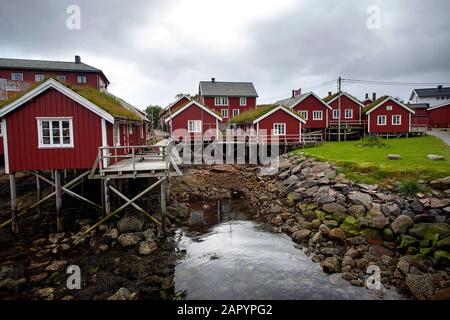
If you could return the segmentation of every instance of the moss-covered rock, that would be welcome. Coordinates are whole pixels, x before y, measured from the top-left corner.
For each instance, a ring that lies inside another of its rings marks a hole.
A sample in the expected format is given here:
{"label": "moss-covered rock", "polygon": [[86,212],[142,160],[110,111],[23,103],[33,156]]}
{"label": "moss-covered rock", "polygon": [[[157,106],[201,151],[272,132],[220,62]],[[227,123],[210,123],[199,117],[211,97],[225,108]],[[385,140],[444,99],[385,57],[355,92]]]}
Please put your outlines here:
{"label": "moss-covered rock", "polygon": [[312,211],[316,210],[318,208],[318,204],[314,203],[311,203],[307,205],[307,210],[311,210]]}
{"label": "moss-covered rock", "polygon": [[432,241],[431,241],[427,239],[423,239],[419,241],[419,247],[422,248],[428,247],[432,246]]}
{"label": "moss-covered rock", "polygon": [[344,230],[347,233],[353,235],[358,235],[360,231],[359,224],[358,220],[355,218],[351,216],[347,216],[344,221],[341,225],[340,228]]}
{"label": "moss-covered rock", "polygon": [[321,221],[325,220],[327,216],[328,215],[324,212],[320,210],[316,210],[315,212],[316,218],[320,220]]}
{"label": "moss-covered rock", "polygon": [[383,242],[383,237],[381,231],[382,230],[371,228],[366,228],[368,229],[364,229],[359,233],[365,237],[367,242],[371,244],[379,244]]}
{"label": "moss-covered rock", "polygon": [[437,247],[438,249],[450,251],[450,236],[447,237],[437,242]]}
{"label": "moss-covered rock", "polygon": [[419,253],[422,256],[429,256],[433,251],[433,249],[431,248],[420,248]]}
{"label": "moss-covered rock", "polygon": [[288,202],[292,204],[300,200],[301,200],[301,195],[297,192],[292,192],[288,194],[287,197]]}
{"label": "moss-covered rock", "polygon": [[418,223],[409,229],[408,233],[412,236],[419,239],[427,239],[435,242],[440,239],[450,236],[450,225],[443,223]]}
{"label": "moss-covered rock", "polygon": [[402,235],[401,237],[401,241],[399,247],[399,249],[405,248],[417,244],[418,240],[415,238],[411,236],[407,235]]}
{"label": "moss-covered rock", "polygon": [[390,228],[387,228],[383,229],[382,233],[384,240],[389,241],[395,240],[394,239],[395,237],[392,229]]}
{"label": "moss-covered rock", "polygon": [[434,253],[434,258],[436,262],[440,265],[445,266],[445,267],[450,266],[450,253],[446,251],[442,250],[439,250]]}

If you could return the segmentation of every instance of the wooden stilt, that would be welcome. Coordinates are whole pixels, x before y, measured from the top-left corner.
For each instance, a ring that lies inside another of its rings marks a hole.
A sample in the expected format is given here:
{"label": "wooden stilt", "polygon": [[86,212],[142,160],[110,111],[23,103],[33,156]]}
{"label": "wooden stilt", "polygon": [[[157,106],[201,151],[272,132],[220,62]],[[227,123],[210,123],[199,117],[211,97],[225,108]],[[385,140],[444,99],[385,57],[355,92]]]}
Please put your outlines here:
{"label": "wooden stilt", "polygon": [[104,200],[104,215],[106,216],[110,214],[111,212],[111,208],[109,188],[109,182],[107,178],[105,178],[104,180],[103,178]]}
{"label": "wooden stilt", "polygon": [[166,186],[167,182],[165,178],[161,185],[161,225],[164,236],[166,236],[166,191],[167,193]]}
{"label": "wooden stilt", "polygon": [[55,182],[55,189],[56,195],[55,193],[56,201],[56,214],[57,232],[62,232],[63,230],[63,226],[61,214],[62,214],[62,197],[61,180],[61,176],[59,170],[55,170],[54,172]]}
{"label": "wooden stilt", "polygon": [[[37,199],[38,204],[39,202],[42,198],[42,193],[40,180],[38,175],[34,175],[36,176],[36,181]],[[41,209],[39,204],[37,207],[37,212],[40,216],[41,213]]]}
{"label": "wooden stilt", "polygon": [[14,233],[18,233],[19,231],[17,220],[17,199],[16,186],[16,182],[15,173],[13,172],[9,174],[10,181],[10,185],[11,205],[11,218],[12,232]]}

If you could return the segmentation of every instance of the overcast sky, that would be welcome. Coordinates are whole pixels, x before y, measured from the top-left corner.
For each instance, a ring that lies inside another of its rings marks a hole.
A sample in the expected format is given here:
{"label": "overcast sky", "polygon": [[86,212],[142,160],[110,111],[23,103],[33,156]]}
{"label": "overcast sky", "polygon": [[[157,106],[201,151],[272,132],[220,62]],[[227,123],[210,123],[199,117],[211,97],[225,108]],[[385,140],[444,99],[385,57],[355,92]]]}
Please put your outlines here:
{"label": "overcast sky", "polygon": [[[215,77],[217,81],[253,81],[259,95],[259,103],[265,103],[288,97],[293,88],[302,88],[306,91],[313,86],[338,77],[357,79],[416,82],[450,82],[450,1],[392,0],[388,1],[284,0],[137,0],[80,1],[74,0],[15,0],[0,2],[0,57],[72,61],[75,54],[80,55],[83,62],[103,70],[111,82],[110,91],[140,108],[151,104],[168,105],[177,93],[197,93],[199,81]],[[367,92],[375,92],[379,95],[390,94],[408,100],[412,87],[403,86],[377,86],[343,83],[343,89],[360,98]],[[81,11],[81,29],[72,31],[65,26],[70,15],[65,12],[70,5],[78,5]],[[321,96],[336,89],[336,82],[311,89]]]}

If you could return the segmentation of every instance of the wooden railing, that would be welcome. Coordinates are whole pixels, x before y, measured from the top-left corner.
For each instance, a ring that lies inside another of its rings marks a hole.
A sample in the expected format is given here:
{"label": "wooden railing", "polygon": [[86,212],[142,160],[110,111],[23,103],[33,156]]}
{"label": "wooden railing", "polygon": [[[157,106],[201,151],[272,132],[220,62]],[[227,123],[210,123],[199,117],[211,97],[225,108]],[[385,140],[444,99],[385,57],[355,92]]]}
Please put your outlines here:
{"label": "wooden railing", "polygon": [[[340,125],[343,126],[362,126],[366,125],[367,121],[368,120],[363,120],[341,119],[340,121]],[[338,126],[339,124],[339,120],[337,119],[333,119],[328,121],[328,125],[331,126]]]}

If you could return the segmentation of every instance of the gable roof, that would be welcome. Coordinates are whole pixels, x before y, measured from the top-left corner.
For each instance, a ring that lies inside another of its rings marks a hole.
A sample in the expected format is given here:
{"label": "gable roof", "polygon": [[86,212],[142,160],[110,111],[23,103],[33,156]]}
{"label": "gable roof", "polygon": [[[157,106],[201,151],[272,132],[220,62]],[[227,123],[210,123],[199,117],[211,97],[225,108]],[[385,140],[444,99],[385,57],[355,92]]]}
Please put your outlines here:
{"label": "gable roof", "polygon": [[386,102],[390,100],[392,101],[401,107],[402,107],[413,114],[415,114],[415,111],[399,101],[394,98],[390,96],[382,96],[377,99],[368,105],[363,109],[364,114],[369,114],[376,109]]}
{"label": "gable roof", "polygon": [[[361,107],[359,108],[363,108],[365,107],[363,103],[356,98],[346,92],[341,92],[340,97],[345,96],[356,103]],[[324,98],[323,97],[323,101],[329,104],[331,103],[339,97],[339,93],[335,93],[331,95]]]}
{"label": "gable roof", "polygon": [[414,96],[415,95],[422,98],[427,97],[447,96],[450,95],[450,87],[442,87],[440,90],[437,86],[433,88],[418,88],[413,90],[410,97],[410,100],[412,100]]}
{"label": "gable roof", "polygon": [[273,108],[258,118],[253,121],[253,124],[255,124],[258,122],[259,122],[272,114],[280,110],[287,113],[288,114],[304,124],[306,123],[306,121],[298,115],[293,112],[285,107],[281,105],[277,106],[278,107]]}
{"label": "gable roof", "polygon": [[188,99],[188,102],[192,100],[188,97],[189,96],[183,95],[165,107],[162,111],[162,113],[166,112],[168,110],[173,106],[177,104],[177,103],[183,99]]}
{"label": "gable roof", "polygon": [[37,83],[28,90],[5,101],[0,104],[0,117],[1,117],[11,112],[33,98],[51,88],[56,90],[70,98],[106,120],[114,124],[114,118],[121,118],[135,120],[141,120],[142,118],[134,111],[130,110],[123,106],[121,101],[117,98],[110,94],[105,92],[101,92],[89,86],[69,87],[54,79],[50,78],[41,82]]}
{"label": "gable roof", "polygon": [[213,111],[208,108],[197,101],[195,100],[191,100],[191,101],[180,108],[168,117],[165,120],[166,123],[177,116],[182,112],[188,108],[193,105],[195,105],[202,109],[206,112],[208,113],[219,120],[222,121],[222,118]]}
{"label": "gable roof", "polygon": [[4,58],[0,58],[0,69],[25,70],[31,70],[54,71],[74,72],[93,73],[100,73],[109,85],[110,82],[104,74],[102,70],[96,68],[81,62],[80,63],[61,61],[40,60],[20,59]]}
{"label": "gable roof", "polygon": [[450,106],[450,102],[447,102],[445,103],[431,107],[428,108],[428,110],[432,110],[437,109],[443,107]]}
{"label": "gable roof", "polygon": [[424,109],[429,108],[429,104],[427,103],[408,103],[407,106],[414,110],[419,109]]}
{"label": "gable roof", "polygon": [[314,93],[312,92],[308,92],[297,96],[281,100],[280,100],[274,103],[277,105],[282,105],[290,109],[294,108],[297,105],[311,95],[317,99],[326,107],[332,110],[331,106],[330,106]]}
{"label": "gable roof", "polygon": [[200,81],[199,88],[201,96],[208,97],[216,96],[235,97],[259,97],[254,87],[252,82],[232,82],[204,81]]}

